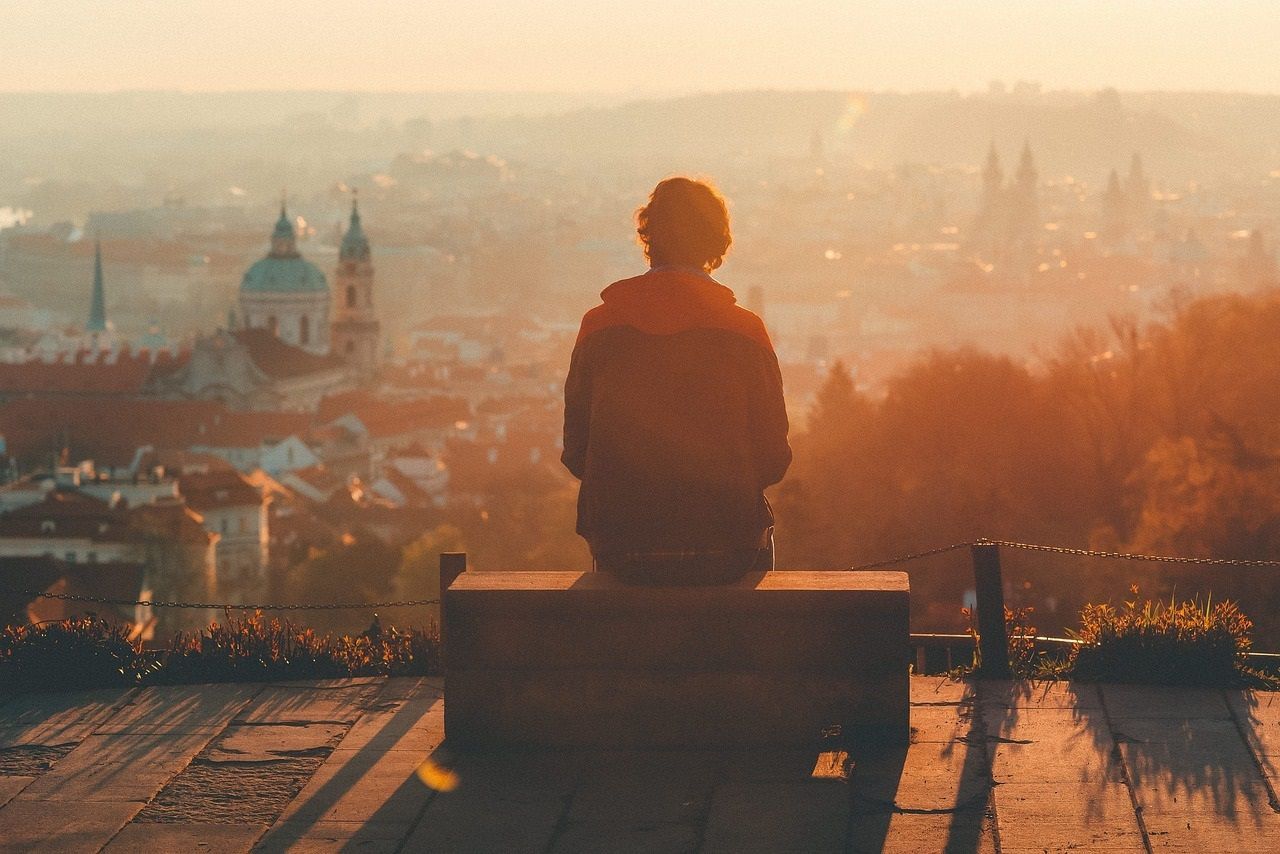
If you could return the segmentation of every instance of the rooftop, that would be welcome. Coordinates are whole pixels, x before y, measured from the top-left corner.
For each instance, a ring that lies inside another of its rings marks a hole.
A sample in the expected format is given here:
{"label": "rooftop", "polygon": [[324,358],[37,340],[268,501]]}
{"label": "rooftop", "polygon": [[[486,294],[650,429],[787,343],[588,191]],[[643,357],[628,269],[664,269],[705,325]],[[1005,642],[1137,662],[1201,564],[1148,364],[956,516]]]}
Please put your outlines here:
{"label": "rooftop", "polygon": [[853,851],[1059,851],[1068,849],[1224,851],[1280,851],[1280,695],[1253,692],[1047,683],[958,682],[918,676],[912,680],[912,742],[909,747],[851,756],[837,751],[522,753],[451,755],[443,741],[443,686],[439,679],[350,679],[255,685],[185,686],[27,695],[0,700],[0,848],[7,850],[248,850]]}

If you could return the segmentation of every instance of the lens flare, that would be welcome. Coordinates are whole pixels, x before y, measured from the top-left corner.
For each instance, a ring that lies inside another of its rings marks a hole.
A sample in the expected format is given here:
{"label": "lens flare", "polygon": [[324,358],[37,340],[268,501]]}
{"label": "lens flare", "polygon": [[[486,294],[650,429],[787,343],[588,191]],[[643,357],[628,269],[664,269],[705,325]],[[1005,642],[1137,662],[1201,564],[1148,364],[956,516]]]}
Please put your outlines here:
{"label": "lens flare", "polygon": [[428,758],[417,769],[416,773],[419,779],[428,787],[438,792],[452,792],[459,786],[459,777],[454,771],[440,766]]}

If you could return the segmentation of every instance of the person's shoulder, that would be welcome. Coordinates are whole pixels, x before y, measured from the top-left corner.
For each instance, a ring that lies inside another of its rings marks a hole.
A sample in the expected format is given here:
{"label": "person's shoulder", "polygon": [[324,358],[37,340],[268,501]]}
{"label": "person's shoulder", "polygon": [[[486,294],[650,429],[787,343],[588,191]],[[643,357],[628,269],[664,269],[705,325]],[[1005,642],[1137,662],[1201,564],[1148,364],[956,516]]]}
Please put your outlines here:
{"label": "person's shoulder", "polygon": [[767,350],[772,350],[772,344],[766,328],[761,318],[753,312],[739,304],[735,303],[727,307],[723,316],[726,326],[738,334]]}
{"label": "person's shoulder", "polygon": [[576,343],[581,343],[594,333],[610,326],[614,323],[611,310],[607,304],[602,303],[586,311],[582,319]]}

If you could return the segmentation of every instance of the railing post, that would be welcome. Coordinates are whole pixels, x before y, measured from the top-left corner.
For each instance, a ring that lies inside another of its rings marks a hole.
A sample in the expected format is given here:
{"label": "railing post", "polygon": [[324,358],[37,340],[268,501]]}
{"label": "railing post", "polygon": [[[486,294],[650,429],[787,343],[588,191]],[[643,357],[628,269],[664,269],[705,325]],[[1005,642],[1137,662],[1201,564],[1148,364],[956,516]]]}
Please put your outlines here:
{"label": "railing post", "polygon": [[998,545],[987,542],[979,542],[971,545],[976,597],[976,620],[978,633],[982,676],[994,678],[1007,678],[1011,676],[1008,658],[1008,643],[1002,575]]}
{"label": "railing post", "polygon": [[442,600],[445,591],[459,575],[467,570],[467,556],[465,552],[448,552],[440,554],[439,561],[440,573],[440,591]]}
{"label": "railing post", "polygon": [[467,570],[467,556],[465,552],[447,552],[440,554],[439,561],[440,639],[442,668],[447,654],[447,632],[448,628],[445,605],[446,591],[457,578]]}

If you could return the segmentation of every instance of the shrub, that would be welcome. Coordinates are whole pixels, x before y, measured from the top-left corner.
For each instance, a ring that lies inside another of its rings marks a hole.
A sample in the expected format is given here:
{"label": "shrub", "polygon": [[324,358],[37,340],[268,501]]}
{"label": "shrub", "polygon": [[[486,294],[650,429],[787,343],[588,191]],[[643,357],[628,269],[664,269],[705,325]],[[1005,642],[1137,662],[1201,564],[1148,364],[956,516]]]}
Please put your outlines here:
{"label": "shrub", "polygon": [[1239,685],[1252,675],[1246,668],[1252,622],[1233,602],[1190,601],[1144,602],[1139,606],[1136,597],[1118,609],[1109,604],[1089,604],[1081,612],[1081,631],[1072,634],[1078,642],[1067,661],[1070,676],[1081,680],[1212,686]]}
{"label": "shrub", "polygon": [[243,619],[227,615],[226,623],[215,623],[200,632],[177,635],[165,651],[145,651],[128,639],[127,630],[93,617],[25,626],[9,626],[0,633],[0,690],[22,690],[213,682],[327,678],[375,675],[431,675],[441,672],[438,630],[382,628],[377,622],[362,634],[333,636],[285,620],[267,619],[259,612]]}
{"label": "shrub", "polygon": [[178,635],[170,646],[153,681],[173,683],[190,682],[254,681],[268,679],[298,679],[374,675],[426,675],[439,671],[438,633],[434,631],[383,629],[376,623],[368,632],[353,636],[318,635],[314,630],[285,620],[267,619],[259,612],[245,618],[227,617],[226,624],[214,624],[198,633]]}
{"label": "shrub", "polygon": [[70,688],[101,687],[135,683],[142,662],[141,648],[130,640],[126,629],[92,616],[69,620],[27,625],[6,626],[0,634],[0,684],[19,690],[35,688]]}

